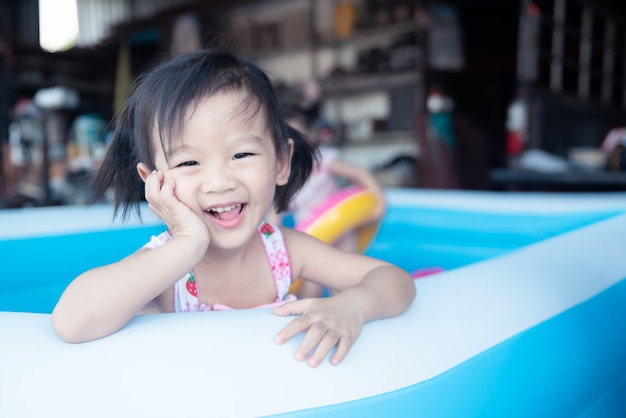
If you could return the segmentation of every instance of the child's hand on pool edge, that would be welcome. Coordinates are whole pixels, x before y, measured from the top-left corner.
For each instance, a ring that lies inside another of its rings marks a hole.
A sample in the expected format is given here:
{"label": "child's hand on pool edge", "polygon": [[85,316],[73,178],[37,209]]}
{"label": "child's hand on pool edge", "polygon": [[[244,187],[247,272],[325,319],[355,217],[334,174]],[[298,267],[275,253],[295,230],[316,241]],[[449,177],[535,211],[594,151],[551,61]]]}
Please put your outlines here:
{"label": "child's hand on pool edge", "polygon": [[300,315],[292,321],[276,335],[275,342],[281,344],[290,339],[301,332],[306,331],[306,335],[296,351],[295,356],[298,361],[303,361],[308,357],[307,364],[311,367],[317,367],[336,346],[336,350],[329,360],[331,364],[338,365],[346,356],[360,334],[364,321],[364,315],[355,300],[344,294],[340,293],[334,296],[323,298],[310,298],[287,303],[273,309],[274,314],[279,316]]}

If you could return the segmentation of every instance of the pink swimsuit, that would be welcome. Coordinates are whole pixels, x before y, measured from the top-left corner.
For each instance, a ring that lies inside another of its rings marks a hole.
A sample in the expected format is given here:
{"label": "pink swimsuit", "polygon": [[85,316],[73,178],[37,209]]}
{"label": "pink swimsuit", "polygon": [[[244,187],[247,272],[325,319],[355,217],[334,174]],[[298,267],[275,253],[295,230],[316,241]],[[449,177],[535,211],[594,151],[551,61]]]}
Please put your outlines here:
{"label": "pink swimsuit", "polygon": [[[267,257],[271,268],[276,289],[276,297],[273,303],[262,305],[256,308],[263,308],[277,306],[289,301],[296,300],[295,296],[287,294],[291,283],[291,267],[287,251],[281,231],[277,228],[267,223],[263,223],[259,228]],[[217,304],[212,306],[198,299],[198,293],[194,275],[191,270],[174,284],[172,307],[172,312],[187,312],[229,310],[234,309],[225,305]],[[170,231],[166,231],[152,238],[143,248],[153,249],[163,245],[171,240]]]}

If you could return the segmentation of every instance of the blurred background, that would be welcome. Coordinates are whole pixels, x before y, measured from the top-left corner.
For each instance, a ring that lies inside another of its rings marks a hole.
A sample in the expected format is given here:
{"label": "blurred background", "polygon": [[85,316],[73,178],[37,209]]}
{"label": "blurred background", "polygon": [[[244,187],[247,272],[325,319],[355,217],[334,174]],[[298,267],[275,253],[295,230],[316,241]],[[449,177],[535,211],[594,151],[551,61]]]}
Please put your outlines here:
{"label": "blurred background", "polygon": [[110,122],[137,75],[171,56],[209,46],[224,46],[263,67],[273,78],[281,99],[316,113],[346,159],[372,171],[384,187],[409,187],[478,190],[612,191],[626,189],[626,4],[623,0],[449,0],[445,1],[373,0],[0,0],[0,208],[78,204],[88,201],[89,183],[110,141]]}

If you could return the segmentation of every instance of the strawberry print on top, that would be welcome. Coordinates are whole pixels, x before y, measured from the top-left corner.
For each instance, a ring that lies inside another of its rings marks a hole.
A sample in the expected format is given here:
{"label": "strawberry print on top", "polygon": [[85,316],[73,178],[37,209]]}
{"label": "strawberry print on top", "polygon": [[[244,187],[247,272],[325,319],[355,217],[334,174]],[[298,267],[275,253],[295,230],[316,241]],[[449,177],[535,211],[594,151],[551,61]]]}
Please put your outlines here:
{"label": "strawberry print on top", "polygon": [[186,282],[186,288],[189,293],[194,297],[198,297],[198,293],[197,284],[194,277],[193,272],[189,272],[189,277]]}
{"label": "strawberry print on top", "polygon": [[266,223],[265,223],[261,226],[260,231],[266,238],[267,238],[271,236],[275,231],[273,227],[270,224]]}

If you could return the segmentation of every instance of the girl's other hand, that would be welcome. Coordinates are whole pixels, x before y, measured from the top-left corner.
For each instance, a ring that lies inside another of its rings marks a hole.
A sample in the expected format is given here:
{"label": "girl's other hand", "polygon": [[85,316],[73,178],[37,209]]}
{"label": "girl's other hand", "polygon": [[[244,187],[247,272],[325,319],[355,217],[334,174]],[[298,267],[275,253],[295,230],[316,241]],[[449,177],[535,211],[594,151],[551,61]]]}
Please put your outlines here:
{"label": "girl's other hand", "polygon": [[282,305],[273,309],[274,314],[279,316],[300,315],[279,332],[274,339],[276,343],[281,344],[290,339],[301,332],[306,331],[306,335],[296,351],[295,356],[298,361],[303,361],[308,357],[307,364],[311,367],[317,367],[336,346],[336,350],[330,359],[331,364],[338,365],[346,356],[360,334],[364,321],[364,316],[356,303],[351,303],[350,299],[339,294],[331,297],[304,299]]}
{"label": "girl's other hand", "polygon": [[370,222],[380,222],[386,213],[387,207],[386,201],[384,197],[385,196],[382,196],[378,198],[378,203],[375,208],[370,219]]}
{"label": "girl's other hand", "polygon": [[164,221],[173,237],[182,236],[188,236],[197,238],[208,244],[210,237],[208,229],[197,215],[187,206],[178,199],[175,194],[176,185],[174,180],[165,180],[162,172],[154,170],[146,179],[145,184],[145,196],[150,208],[158,217]]}

